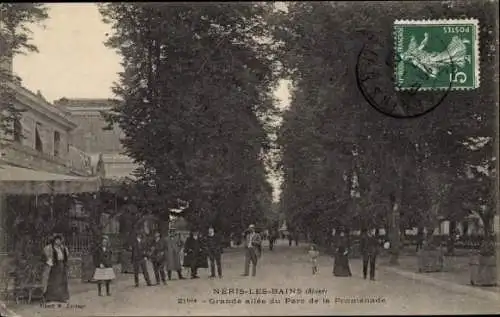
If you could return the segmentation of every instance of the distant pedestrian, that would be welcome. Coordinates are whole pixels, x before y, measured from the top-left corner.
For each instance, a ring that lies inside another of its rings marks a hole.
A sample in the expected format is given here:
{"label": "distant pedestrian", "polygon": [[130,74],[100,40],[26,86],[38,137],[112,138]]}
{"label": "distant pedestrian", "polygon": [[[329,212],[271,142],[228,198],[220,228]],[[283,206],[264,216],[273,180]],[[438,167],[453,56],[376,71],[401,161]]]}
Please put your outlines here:
{"label": "distant pedestrian", "polygon": [[377,239],[372,231],[367,231],[362,234],[360,242],[360,249],[362,254],[363,260],[363,276],[365,280],[367,278],[368,268],[369,264],[369,270],[370,280],[374,280],[375,278],[376,258],[378,254],[379,250],[379,244]]}
{"label": "distant pedestrian", "polygon": [[249,276],[250,263],[252,266],[252,276],[256,276],[256,270],[258,259],[260,258],[262,250],[261,249],[261,245],[262,241],[259,233],[255,232],[255,227],[252,223],[249,227],[247,231],[245,249],[246,247],[245,258],[245,265],[244,272],[243,276]]}
{"label": "distant pedestrian", "polygon": [[106,295],[111,297],[110,286],[111,281],[115,279],[115,275],[114,270],[112,264],[112,251],[110,247],[109,240],[108,236],[103,236],[102,240],[100,245],[94,250],[93,257],[94,264],[96,268],[94,273],[93,280],[97,281],[98,291],[98,296],[102,296],[102,284],[105,284],[106,291]]}
{"label": "distant pedestrian", "polygon": [[274,248],[274,246],[278,237],[279,233],[278,234],[277,230],[270,230],[269,241],[269,249],[271,252]]}
{"label": "distant pedestrian", "polygon": [[337,244],[335,255],[333,274],[340,277],[348,277],[352,276],[349,264],[348,254],[349,252],[348,241],[343,231],[341,230],[339,240]]}
{"label": "distant pedestrian", "polygon": [[206,243],[210,265],[211,278],[215,278],[215,266],[217,266],[218,277],[222,279],[222,267],[221,262],[223,250],[221,237],[215,233],[214,227],[210,227],[208,230],[208,235],[206,239]]}
{"label": "distant pedestrian", "polygon": [[319,252],[316,245],[312,243],[308,252],[312,266],[312,274],[314,275],[318,273],[318,265],[317,260],[319,256]]}
{"label": "distant pedestrian", "polygon": [[46,281],[44,297],[47,302],[66,302],[69,300],[68,275],[68,263],[69,253],[67,248],[63,243],[63,237],[59,234],[54,234],[51,243],[44,248],[44,251],[46,259]]}
{"label": "distant pedestrian", "polygon": [[148,255],[147,244],[141,233],[138,233],[132,244],[132,258],[134,274],[135,287],[139,287],[139,271],[142,271],[145,280],[148,286],[152,286],[147,266]]}
{"label": "distant pedestrian", "polygon": [[423,244],[424,240],[424,235],[422,231],[420,230],[419,230],[416,237],[416,252],[417,252],[422,249]]}
{"label": "distant pedestrian", "polygon": [[155,274],[156,285],[160,285],[160,279],[163,284],[166,285],[165,266],[166,254],[166,242],[161,236],[160,232],[155,232],[154,236],[154,240],[151,247],[151,259],[153,266],[154,276]]}
{"label": "distant pedestrian", "polygon": [[182,273],[181,258],[183,243],[179,236],[177,236],[175,232],[171,232],[169,236],[166,241],[166,264],[167,276],[170,281],[172,277],[172,271],[176,271],[179,279],[184,279]]}

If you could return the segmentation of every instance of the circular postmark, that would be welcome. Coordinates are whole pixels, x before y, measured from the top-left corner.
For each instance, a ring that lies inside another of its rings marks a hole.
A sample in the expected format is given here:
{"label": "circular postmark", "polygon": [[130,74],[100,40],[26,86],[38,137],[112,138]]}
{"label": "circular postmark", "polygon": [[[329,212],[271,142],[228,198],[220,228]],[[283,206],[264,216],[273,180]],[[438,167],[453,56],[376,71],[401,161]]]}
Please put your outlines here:
{"label": "circular postmark", "polygon": [[[423,72],[414,71],[417,67],[399,54],[395,54],[392,43],[383,43],[376,38],[373,34],[368,34],[367,39],[358,55],[355,69],[357,86],[366,101],[377,111],[387,116],[400,119],[408,119],[420,117],[432,111],[442,104],[448,95],[452,88],[452,83],[445,89],[433,89],[434,85],[437,87],[437,83],[431,84],[431,88],[427,87],[423,88],[422,82],[433,83],[433,80]],[[418,74],[415,79],[410,88],[400,89],[395,78],[395,71],[400,63],[404,63],[403,72],[407,69]],[[441,71],[452,73],[454,68],[453,63],[449,63],[452,65]],[[447,46],[442,42],[445,51]],[[451,62],[451,55],[449,59]]]}

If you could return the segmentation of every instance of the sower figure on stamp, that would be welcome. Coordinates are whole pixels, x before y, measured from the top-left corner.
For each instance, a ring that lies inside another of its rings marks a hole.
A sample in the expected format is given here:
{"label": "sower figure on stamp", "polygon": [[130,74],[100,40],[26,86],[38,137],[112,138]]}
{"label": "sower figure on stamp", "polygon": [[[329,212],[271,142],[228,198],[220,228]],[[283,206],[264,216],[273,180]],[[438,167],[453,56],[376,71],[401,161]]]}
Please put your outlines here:
{"label": "sower figure on stamp", "polygon": [[135,287],[139,287],[139,271],[141,270],[143,274],[145,280],[148,286],[152,286],[150,279],[147,267],[147,244],[141,233],[138,233],[136,238],[132,244],[132,260],[134,272]]}
{"label": "sower figure on stamp", "polygon": [[105,284],[106,291],[106,295],[111,297],[110,289],[110,285],[111,281],[115,279],[115,274],[112,265],[112,252],[109,245],[109,239],[107,236],[103,236],[102,240],[101,245],[97,247],[94,251],[93,258],[94,264],[96,268],[94,274],[93,279],[97,281],[98,291],[98,296],[102,296],[102,284]]}
{"label": "sower figure on stamp", "polygon": [[370,280],[375,280],[375,271],[376,257],[378,253],[378,241],[375,237],[373,231],[365,231],[362,236],[360,242],[360,247],[363,258],[363,276],[365,280],[367,278],[368,268],[369,263],[370,275]]}
{"label": "sower figure on stamp", "polygon": [[245,255],[245,270],[243,276],[248,276],[249,272],[250,264],[252,264],[252,276],[256,276],[256,268],[258,260],[261,255],[261,244],[262,240],[259,234],[255,232],[255,227],[253,224],[249,226],[246,237],[245,246],[246,250]]}
{"label": "sower figure on stamp", "polygon": [[151,247],[151,259],[153,266],[154,273],[157,285],[161,284],[160,283],[160,277],[162,283],[166,286],[165,263],[165,259],[166,243],[159,232],[155,232],[154,236],[154,240]]}
{"label": "sower figure on stamp", "polygon": [[217,269],[218,277],[222,279],[222,268],[221,264],[222,246],[221,237],[217,233],[216,235],[213,227],[208,228],[208,235],[206,239],[207,250],[210,263],[210,267],[211,273],[210,278],[215,278],[215,265],[217,265]]}

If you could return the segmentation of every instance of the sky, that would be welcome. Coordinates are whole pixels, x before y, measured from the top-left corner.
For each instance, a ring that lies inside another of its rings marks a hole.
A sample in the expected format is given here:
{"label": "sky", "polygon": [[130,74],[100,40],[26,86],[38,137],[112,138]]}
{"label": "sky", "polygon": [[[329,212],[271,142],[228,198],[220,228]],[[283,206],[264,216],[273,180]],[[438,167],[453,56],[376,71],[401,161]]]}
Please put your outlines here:
{"label": "sky", "polygon": [[[39,90],[47,100],[52,101],[62,98],[109,98],[113,97],[111,90],[114,81],[118,79],[117,73],[121,71],[120,58],[116,51],[106,48],[103,43],[106,39],[106,33],[111,33],[111,28],[102,21],[96,5],[91,3],[55,3],[47,5],[49,9],[49,18],[43,23],[44,27],[34,25],[31,29],[33,33],[33,43],[39,48],[39,53],[31,53],[27,55],[19,55],[14,58],[13,70],[22,78],[23,86],[35,92]],[[277,91],[277,97],[285,104],[288,97],[287,83],[283,83]]]}
{"label": "sky", "polygon": [[[27,55],[19,55],[14,58],[13,69],[16,74],[21,77],[23,86],[36,93],[38,90],[50,103],[63,97],[70,98],[113,98],[114,96],[111,90],[114,81],[118,80],[118,74],[122,69],[119,55],[115,51],[105,47],[106,33],[111,33],[111,28],[102,21],[96,5],[91,3],[53,3],[47,5],[49,9],[49,18],[43,23],[43,27],[35,25],[31,27],[33,39],[32,43],[38,47],[39,53],[31,53]],[[287,81],[283,81],[276,92],[276,96],[280,101],[279,106],[284,109],[288,104],[289,94]],[[279,192],[279,184],[278,175],[269,177],[275,189],[275,200]]]}

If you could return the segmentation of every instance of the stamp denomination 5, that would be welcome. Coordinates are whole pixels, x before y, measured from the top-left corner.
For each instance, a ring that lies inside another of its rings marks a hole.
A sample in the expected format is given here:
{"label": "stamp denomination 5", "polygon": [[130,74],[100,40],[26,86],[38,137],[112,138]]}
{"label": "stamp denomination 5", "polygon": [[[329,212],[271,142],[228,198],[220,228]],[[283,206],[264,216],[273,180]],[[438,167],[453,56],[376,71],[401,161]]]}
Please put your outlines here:
{"label": "stamp denomination 5", "polygon": [[458,90],[468,90],[478,88],[480,81],[478,33],[478,21],[474,19],[461,19],[457,20],[397,20],[394,24],[395,62],[395,90],[414,90],[416,86],[420,90],[441,90],[445,89]]}

